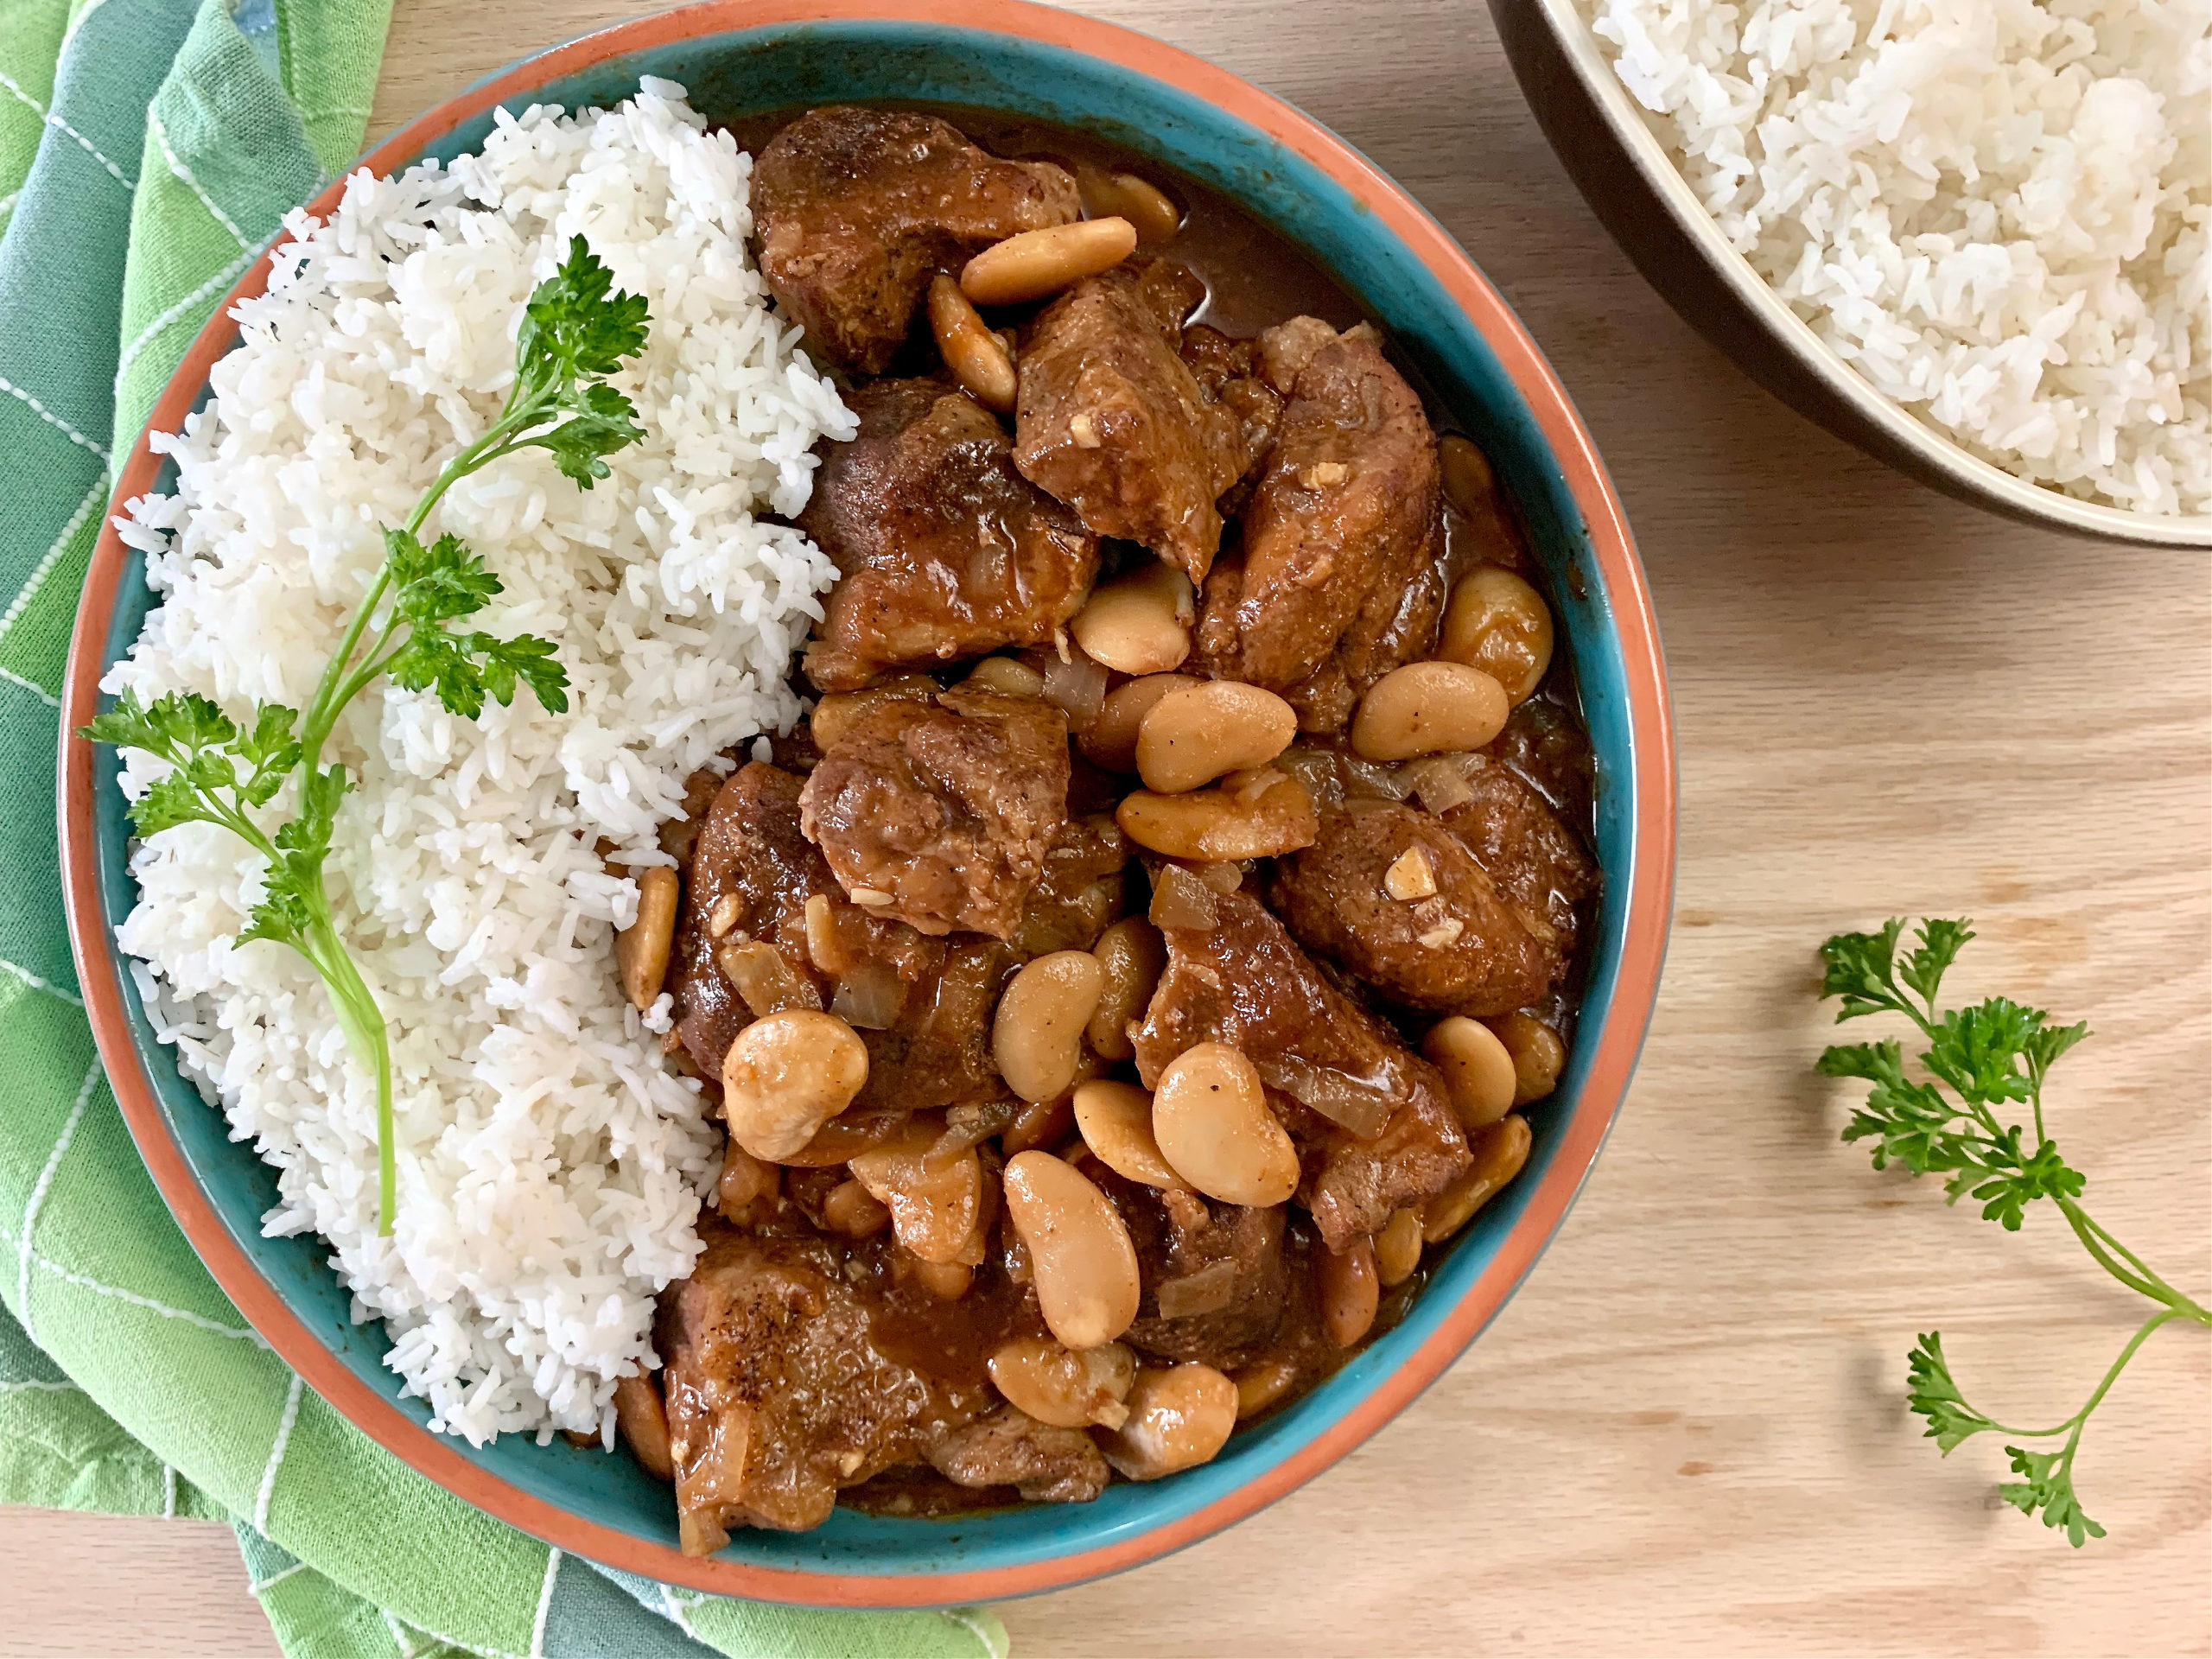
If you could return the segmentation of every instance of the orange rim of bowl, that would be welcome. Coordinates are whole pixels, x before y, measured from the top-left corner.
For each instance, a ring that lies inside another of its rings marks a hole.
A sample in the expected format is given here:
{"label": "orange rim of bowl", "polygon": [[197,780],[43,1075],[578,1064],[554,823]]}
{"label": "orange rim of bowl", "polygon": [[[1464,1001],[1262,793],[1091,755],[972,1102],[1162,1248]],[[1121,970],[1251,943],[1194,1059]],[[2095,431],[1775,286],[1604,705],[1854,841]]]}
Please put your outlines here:
{"label": "orange rim of bowl", "polygon": [[[1633,753],[1634,849],[1613,1005],[1571,1119],[1522,1215],[1483,1272],[1420,1348],[1307,1444],[1215,1502],[1142,1533],[1068,1554],[990,1569],[877,1577],[697,1558],[576,1516],[510,1484],[408,1416],[354,1374],[294,1315],[230,1235],[169,1135],[134,1044],[98,894],[93,747],[73,733],[97,713],[101,660],[129,552],[111,520],[157,477],[149,434],[176,431],[236,334],[232,308],[264,292],[270,260],[257,258],[194,341],[124,463],[82,594],[65,678],[60,763],[61,856],[72,947],[96,1040],[116,1096],[146,1164],[196,1252],[242,1314],[329,1404],[413,1469],[466,1501],[560,1548],[652,1579],[758,1600],[850,1608],[944,1605],[1043,1592],[1128,1568],[1205,1538],[1294,1490],[1364,1442],[1438,1378],[1503,1305],[1560,1224],[1618,1111],[1655,1003],[1671,910],[1675,848],[1675,781],[1669,703],[1656,618],[1621,503],[1566,392],[1526,330],[1456,242],[1394,182],[1335,135],[1281,100],[1205,60],[1131,30],[1020,0],[707,0],[588,35],[518,63],[406,124],[351,168],[390,174],[461,122],[551,80],[632,51],[747,28],[842,20],[920,22],[1021,37],[1131,67],[1232,113],[1337,179],[1417,256],[1471,319],[1522,396],[1565,475],[1605,580],[1622,655]],[[306,206],[317,217],[335,207],[343,176]]]}

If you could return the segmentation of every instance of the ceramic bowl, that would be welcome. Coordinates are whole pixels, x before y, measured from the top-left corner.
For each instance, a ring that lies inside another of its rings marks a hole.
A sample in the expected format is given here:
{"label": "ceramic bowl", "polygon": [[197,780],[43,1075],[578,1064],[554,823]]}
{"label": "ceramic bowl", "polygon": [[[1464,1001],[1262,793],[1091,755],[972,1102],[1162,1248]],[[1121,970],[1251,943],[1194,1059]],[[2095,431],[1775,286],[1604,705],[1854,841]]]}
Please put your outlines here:
{"label": "ceramic bowl", "polygon": [[1595,213],[1641,272],[1683,318],[1775,396],[1846,441],[1910,476],[1961,499],[2018,520],[2113,542],[2176,548],[2212,548],[2212,519],[2202,516],[2155,516],[2069,496],[2014,475],[1967,450],[1880,392],[1815,334],[1729,243],[1647,123],[1641,108],[1616,74],[1576,0],[1488,0],[1501,39],[1522,87],[1549,142]]}
{"label": "ceramic bowl", "polygon": [[[1497,1312],[1561,1222],[1619,1107],[1655,998],[1672,895],[1675,788],[1666,681],[1649,598],[1619,503],[1580,419],[1527,334],[1465,254],[1412,200],[1343,142],[1288,106],[1220,70],[1141,35],[1016,0],[715,0],[590,35],[492,77],[412,122],[364,158],[378,173],[478,147],[498,106],[612,105],[649,73],[681,82],[710,118],[856,99],[975,105],[1096,131],[1236,197],[1334,272],[1483,446],[1521,505],[1557,594],[1599,768],[1598,850],[1607,878],[1580,1033],[1560,1091],[1534,1113],[1535,1147],[1526,1173],[1456,1241],[1408,1318],[1304,1401],[1238,1434],[1212,1464],[1152,1484],[1116,1484],[1097,1502],[932,1520],[874,1518],[845,1510],[804,1535],[746,1532],[709,1560],[678,1554],[671,1495],[627,1458],[510,1436],[480,1450],[428,1431],[422,1402],[400,1398],[381,1325],[357,1326],[317,1240],[262,1236],[275,1179],[181,1077],[170,1051],[156,1043],[112,938],[135,898],[113,754],[72,739],[63,744],[64,855],[76,959],[103,1056],[142,1153],[195,1248],[241,1311],[316,1390],[379,1443],[461,1497],[569,1552],[661,1580],[757,1599],[843,1607],[944,1604],[1046,1590],[1128,1567],[1205,1536],[1292,1490],[1371,1435],[1443,1371]],[[152,601],[140,561],[110,528],[96,554],[76,627],[62,724],[70,732],[96,712],[99,675],[137,635]],[[236,340],[226,302],[187,357],[151,421],[171,430],[204,395],[209,367]],[[115,506],[173,476],[141,441],[122,467]],[[261,291],[264,259],[230,298]]]}

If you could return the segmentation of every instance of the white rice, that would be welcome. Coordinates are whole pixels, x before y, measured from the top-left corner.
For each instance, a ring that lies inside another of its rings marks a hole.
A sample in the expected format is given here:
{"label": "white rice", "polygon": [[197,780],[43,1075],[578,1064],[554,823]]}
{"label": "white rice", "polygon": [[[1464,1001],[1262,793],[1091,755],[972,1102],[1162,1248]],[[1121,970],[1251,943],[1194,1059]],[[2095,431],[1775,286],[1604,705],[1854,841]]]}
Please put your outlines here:
{"label": "white rice", "polygon": [[[582,492],[539,450],[524,451],[457,485],[428,530],[458,532],[506,583],[477,626],[550,638],[572,683],[569,713],[549,715],[526,690],[474,723],[385,684],[356,702],[332,745],[360,785],[341,812],[327,876],[342,927],[393,1028],[399,1205],[395,1236],[378,1237],[374,1088],[351,1059],[319,980],[287,947],[232,942],[259,888],[258,858],[220,829],[189,825],[154,836],[132,861],[143,897],[119,931],[149,1004],[188,1071],[280,1175],[270,1235],[321,1234],[362,1319],[387,1322],[391,1363],[443,1429],[480,1443],[503,1431],[611,1433],[613,1379],[650,1354],[654,1295],[696,1258],[696,1217],[719,1159],[696,1088],[662,1064],[668,999],[642,1020],[620,997],[611,939],[635,915],[635,882],[604,873],[601,837],[632,867],[663,862],[655,828],[678,810],[683,777],[734,744],[797,715],[785,676],[835,570],[798,532],[753,516],[795,513],[809,498],[817,439],[852,435],[852,418],[773,313],[747,257],[749,159],[686,105],[681,86],[651,80],[616,111],[504,117],[481,155],[383,181],[357,174],[328,223],[295,217],[266,296],[239,307],[243,342],[213,370],[214,401],[167,445],[181,467],[177,494],[135,500],[123,525],[164,601],[107,689],[206,693],[237,716],[256,700],[303,706],[382,552],[378,526],[401,523],[445,458],[489,425],[510,384],[521,303],[582,231],[620,286],[650,301],[650,346],[615,383],[639,405],[645,441],[611,457],[613,477]],[[134,796],[163,768],[132,753],[124,785]]]}
{"label": "white rice", "polygon": [[1772,287],[1878,390],[1996,465],[2063,492],[2159,516],[2212,512],[2212,0],[1580,0],[1621,78],[1726,235]]}

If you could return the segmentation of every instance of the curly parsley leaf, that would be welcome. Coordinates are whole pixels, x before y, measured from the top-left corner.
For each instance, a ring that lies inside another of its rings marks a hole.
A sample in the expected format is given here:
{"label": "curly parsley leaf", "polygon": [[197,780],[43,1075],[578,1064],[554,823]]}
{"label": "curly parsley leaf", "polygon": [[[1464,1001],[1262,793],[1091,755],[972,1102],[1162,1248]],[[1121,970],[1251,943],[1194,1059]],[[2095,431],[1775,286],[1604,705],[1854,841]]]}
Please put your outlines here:
{"label": "curly parsley leaf", "polygon": [[1910,1409],[1929,1421],[1924,1437],[1936,1439],[1941,1452],[1945,1456],[1972,1435],[1997,1427],[1995,1423],[1967,1403],[1954,1380],[1942,1351],[1940,1332],[1923,1333],[1908,1357],[1909,1376],[1907,1402]]}
{"label": "curly parsley leaf", "polygon": [[433,627],[476,613],[503,590],[503,583],[456,535],[448,532],[427,546],[406,529],[389,529],[385,532],[395,613],[416,628]]}
{"label": "curly parsley leaf", "polygon": [[2104,1538],[2107,1530],[2082,1510],[2072,1484],[2073,1443],[2056,1452],[2036,1453],[2012,1445],[2005,1447],[2014,1471],[2026,1478],[2022,1481],[2000,1484],[1998,1496],[2031,1518],[2040,1510],[2045,1526],[2063,1530],[2071,1546],[2079,1549],[2088,1537]]}
{"label": "curly parsley leaf", "polygon": [[581,410],[573,418],[526,441],[551,452],[559,471],[585,489],[592,488],[597,480],[610,475],[605,457],[641,439],[645,434],[634,420],[635,408],[626,396],[603,383],[591,385],[582,393]]}
{"label": "curly parsley leaf", "polygon": [[384,671],[404,690],[434,690],[443,707],[463,719],[480,716],[487,694],[502,705],[511,703],[518,680],[529,685],[543,706],[557,714],[567,709],[566,676],[550,642],[531,635],[505,639],[479,631],[452,632],[445,624],[474,614],[504,589],[499,580],[455,535],[443,535],[427,548],[408,531],[387,531],[388,558],[394,579],[394,615],[406,628],[400,643],[384,658]]}
{"label": "curly parsley leaf", "polygon": [[1897,977],[1929,1005],[1935,1001],[1943,975],[1955,960],[1962,946],[1975,937],[1967,920],[1933,918],[1923,922],[1916,931],[1917,944],[1898,965]]}
{"label": "curly parsley leaf", "polygon": [[613,292],[613,272],[590,250],[583,235],[572,235],[568,260],[535,289],[526,307],[518,339],[518,381],[570,383],[582,378],[600,378],[617,372],[623,359],[641,353],[647,339],[648,305],[643,296]]}
{"label": "curly parsley leaf", "polygon": [[[2085,1024],[2054,1027],[2045,1013],[2000,996],[1945,1011],[1936,1005],[1942,979],[1974,934],[1965,920],[1923,920],[1903,951],[1904,922],[1894,918],[1876,931],[1836,935],[1823,944],[1823,995],[1842,1001],[1839,1020],[1888,1012],[1908,1017],[1927,1042],[1916,1057],[1926,1079],[1909,1072],[1904,1046],[1896,1039],[1828,1046],[1816,1062],[1821,1075],[1871,1085],[1841,1133],[1846,1142],[1872,1141],[1874,1166],[1900,1163],[1915,1175],[1942,1175],[1948,1202],[1971,1194],[1986,1218],[2017,1232],[2031,1205],[2049,1198],[2091,1255],[2117,1280],[2159,1305],[2130,1339],[2080,1411],[2050,1430],[2010,1430],[1968,1404],[1952,1377],[1937,1332],[1923,1334],[1908,1357],[1908,1404],[1946,1454],[1975,1434],[1994,1430],[2026,1438],[2066,1436],[2061,1450],[2044,1454],[2007,1446],[2013,1470],[2025,1478],[1999,1488],[2005,1501],[2063,1531],[2075,1548],[2105,1530],[2082,1511],[2071,1481],[2083,1427],[2142,1342],[2162,1325],[2178,1319],[2212,1327],[2212,1313],[2169,1285],[2091,1218],[2075,1202],[2087,1184],[2044,1130],[2042,1090],[2051,1065],[2089,1034]],[[2028,1107],[2032,1125],[2007,1122],[1999,1114]]]}

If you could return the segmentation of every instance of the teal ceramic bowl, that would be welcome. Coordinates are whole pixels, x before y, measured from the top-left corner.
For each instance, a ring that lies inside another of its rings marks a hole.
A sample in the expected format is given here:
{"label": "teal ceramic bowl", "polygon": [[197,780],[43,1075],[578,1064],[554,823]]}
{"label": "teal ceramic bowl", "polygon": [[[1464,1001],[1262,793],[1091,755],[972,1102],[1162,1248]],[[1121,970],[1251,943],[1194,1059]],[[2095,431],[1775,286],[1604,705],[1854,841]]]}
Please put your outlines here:
{"label": "teal ceramic bowl", "polygon": [[[62,752],[64,861],[77,963],[105,1061],[143,1155],[195,1247],[246,1317],[317,1390],[376,1440],[458,1495],[566,1550],[651,1577],[757,1599],[843,1607],[944,1604],[1046,1590],[1128,1567],[1205,1536],[1287,1491],[1358,1445],[1435,1378],[1495,1315],[1564,1217],[1621,1101],[1655,998],[1671,897],[1675,828],[1674,775],[1663,664],[1644,582],[1618,502],[1573,407],[1523,329],[1457,245],[1409,199],[1326,130],[1236,78],[1141,35],[1014,0],[847,3],[841,0],[716,0],[592,35],[493,77],[414,122],[364,158],[378,173],[478,147],[499,106],[612,105],[649,74],[680,81],[710,118],[832,101],[893,99],[969,105],[1093,131],[1230,195],[1306,252],[1356,297],[1493,461],[1520,506],[1559,601],[1599,765],[1597,846],[1606,883],[1580,1032],[1560,1091],[1532,1114],[1535,1145],[1528,1169],[1452,1245],[1408,1317],[1320,1389],[1233,1439],[1215,1462],[1152,1484],[1116,1484],[1097,1502],[936,1520],[873,1518],[845,1510],[806,1535],[744,1533],[713,1559],[681,1555],[669,1493],[626,1459],[512,1436],[481,1450],[429,1433],[421,1402],[400,1398],[381,1325],[356,1325],[316,1240],[262,1236],[276,1180],[188,1085],[154,1034],[114,945],[113,928],[136,899],[113,754],[68,739]],[[111,530],[98,550],[78,623],[65,700],[65,733],[97,712],[99,677],[135,638],[153,601],[139,559]],[[236,340],[227,302],[189,354],[151,421],[168,431],[205,397],[208,369]],[[117,505],[174,477],[141,441],[122,469]],[[231,298],[260,292],[264,260]]]}

